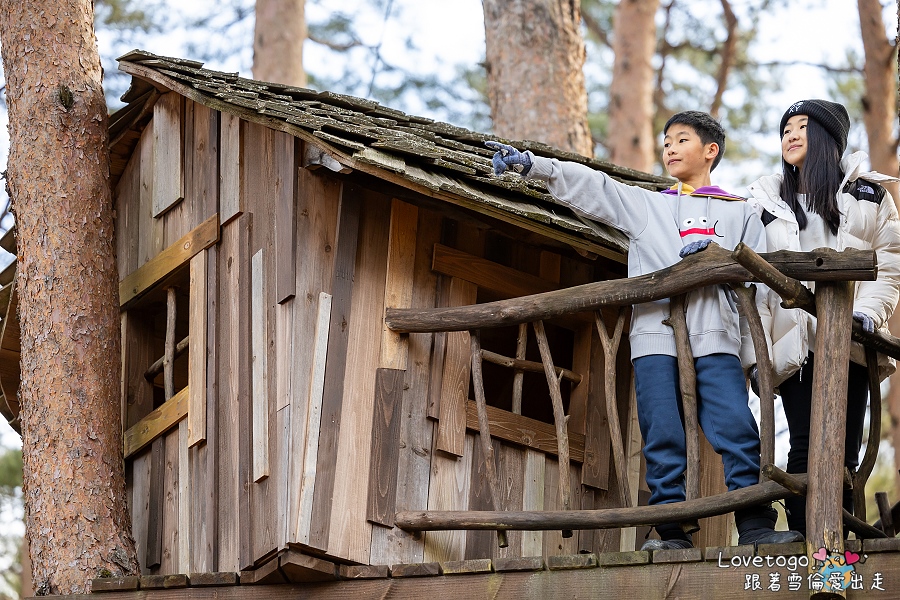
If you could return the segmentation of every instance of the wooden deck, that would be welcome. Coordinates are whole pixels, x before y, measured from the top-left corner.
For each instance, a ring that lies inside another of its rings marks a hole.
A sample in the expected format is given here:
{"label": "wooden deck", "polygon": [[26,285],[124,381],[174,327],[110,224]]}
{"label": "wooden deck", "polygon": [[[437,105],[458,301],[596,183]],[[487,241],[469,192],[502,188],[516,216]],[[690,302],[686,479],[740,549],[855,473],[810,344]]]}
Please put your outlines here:
{"label": "wooden deck", "polygon": [[[339,565],[290,551],[253,572],[154,576],[94,580],[94,594],[67,597],[113,600],[230,600],[303,598],[310,600],[345,598],[420,598],[438,594],[445,598],[469,598],[522,599],[603,598],[616,597],[645,600],[681,598],[715,598],[719,600],[755,598],[810,598],[810,572],[807,566],[804,543],[782,545],[696,548],[685,550],[646,552],[637,551],[522,558],[454,561],[385,566],[359,566]],[[860,554],[846,598],[900,598],[900,538],[846,542],[847,551]]]}

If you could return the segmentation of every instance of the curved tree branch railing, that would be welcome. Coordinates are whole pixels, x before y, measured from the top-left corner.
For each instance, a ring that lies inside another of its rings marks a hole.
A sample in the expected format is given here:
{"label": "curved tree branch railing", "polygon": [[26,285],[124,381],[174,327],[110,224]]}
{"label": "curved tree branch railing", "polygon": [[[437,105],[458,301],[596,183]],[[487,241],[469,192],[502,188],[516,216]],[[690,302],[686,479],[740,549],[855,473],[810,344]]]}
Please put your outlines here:
{"label": "curved tree branch railing", "polygon": [[[460,529],[527,530],[560,530],[615,528],[651,525],[676,521],[688,528],[698,518],[718,515],[806,491],[805,476],[787,475],[774,467],[774,407],[767,346],[754,301],[755,286],[744,287],[746,282],[763,282],[781,296],[785,308],[801,308],[819,316],[821,337],[836,338],[818,341],[828,359],[818,376],[822,388],[830,391],[814,395],[814,414],[823,415],[822,446],[836,453],[837,442],[844,443],[841,423],[829,422],[828,411],[840,407],[842,376],[845,388],[850,336],[844,333],[850,310],[847,281],[873,281],[877,274],[875,251],[821,249],[807,253],[783,251],[759,255],[741,243],[732,253],[715,245],[666,269],[626,280],[604,281],[524,297],[476,305],[433,309],[386,309],[385,324],[400,333],[470,330],[474,336],[479,328],[521,325],[534,322],[539,333],[541,320],[565,315],[678,297],[708,285],[730,284],[737,294],[743,314],[748,318],[753,344],[761,363],[760,373],[762,401],[762,475],[770,479],[753,486],[705,498],[697,498],[697,472],[690,469],[687,475],[687,501],[672,504],[632,507],[626,494],[622,499],[625,507],[595,510],[525,511],[435,511],[397,512],[396,526],[411,531]],[[885,534],[846,512],[835,521],[820,499],[810,501],[814,524],[807,544],[821,545],[822,539],[842,548],[842,525],[864,537],[881,537]],[[900,360],[900,339],[884,334],[866,334],[854,321],[851,338],[868,348],[869,363],[876,350]],[[624,320],[621,310],[615,333],[610,337],[597,311],[595,319],[604,349],[606,372],[613,363]],[[824,474],[811,482],[815,493],[840,506],[842,482]],[[668,323],[675,329],[680,366],[690,360],[685,324],[676,317],[683,311],[674,309]],[[566,417],[554,406],[561,460],[567,454]],[[861,469],[853,478],[853,487],[864,486],[874,462],[874,454],[868,450]],[[548,351],[542,351],[542,361],[552,391],[563,373],[555,369]],[[616,472],[624,474],[624,450],[612,439]],[[686,435],[689,440],[698,436],[696,421],[686,409]],[[696,382],[689,376],[681,380],[682,396],[690,400]],[[816,461],[812,455],[810,472],[825,473],[826,456]],[[821,298],[816,296],[798,280],[817,281]],[[560,489],[561,499],[567,498],[568,485]],[[481,435],[489,437],[485,421]]]}

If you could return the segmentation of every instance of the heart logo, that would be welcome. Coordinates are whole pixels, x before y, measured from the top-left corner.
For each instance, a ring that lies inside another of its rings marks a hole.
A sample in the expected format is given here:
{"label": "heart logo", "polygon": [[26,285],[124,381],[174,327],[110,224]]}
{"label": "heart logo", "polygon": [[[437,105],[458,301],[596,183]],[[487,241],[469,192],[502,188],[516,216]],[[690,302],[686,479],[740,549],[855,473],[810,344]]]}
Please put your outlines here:
{"label": "heart logo", "polygon": [[825,547],[821,547],[818,551],[813,554],[813,558],[824,563],[827,558],[827,552]]}
{"label": "heart logo", "polygon": [[852,565],[860,560],[860,555],[849,550],[844,553],[847,565]]}

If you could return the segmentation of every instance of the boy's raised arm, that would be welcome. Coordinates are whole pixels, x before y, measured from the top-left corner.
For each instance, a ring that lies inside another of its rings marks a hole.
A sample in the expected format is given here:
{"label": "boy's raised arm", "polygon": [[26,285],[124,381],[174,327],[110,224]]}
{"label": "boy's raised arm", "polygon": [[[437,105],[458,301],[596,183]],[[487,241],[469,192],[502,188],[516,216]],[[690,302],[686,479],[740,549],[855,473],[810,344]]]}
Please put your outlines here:
{"label": "boy's raised arm", "polygon": [[495,175],[502,175],[507,169],[526,177],[545,181],[555,201],[569,207],[582,216],[605,223],[622,231],[631,238],[637,237],[646,226],[648,218],[646,205],[647,195],[653,193],[638,187],[623,184],[612,179],[603,173],[577,163],[537,157],[529,151],[521,152],[509,145],[489,141],[485,144],[496,151],[492,159]]}

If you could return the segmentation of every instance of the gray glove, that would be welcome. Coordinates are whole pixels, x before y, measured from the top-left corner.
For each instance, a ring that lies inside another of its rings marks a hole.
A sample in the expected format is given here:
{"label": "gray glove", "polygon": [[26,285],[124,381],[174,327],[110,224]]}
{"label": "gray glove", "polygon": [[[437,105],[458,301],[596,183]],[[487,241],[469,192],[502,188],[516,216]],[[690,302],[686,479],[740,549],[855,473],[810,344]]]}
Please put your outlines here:
{"label": "gray glove", "polygon": [[679,252],[679,256],[683,258],[701,251],[708,247],[712,240],[710,239],[704,239],[692,242],[683,247]]}
{"label": "gray glove", "polygon": [[874,333],[874,320],[870,316],[863,312],[859,311],[853,311],[852,316],[854,320],[859,321],[862,325],[862,329],[867,333]]}
{"label": "gray glove", "polygon": [[760,396],[759,381],[758,367],[754,364],[751,368],[749,373],[749,377],[750,385],[751,389],[758,398]]}
{"label": "gray glove", "polygon": [[530,158],[526,153],[520,152],[512,146],[493,141],[486,141],[485,145],[489,148],[496,150],[492,158],[492,162],[494,170],[494,174],[498,176],[504,173],[507,169],[511,169],[518,174],[525,176],[530,169],[532,165]]}

